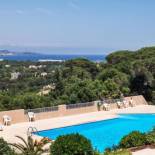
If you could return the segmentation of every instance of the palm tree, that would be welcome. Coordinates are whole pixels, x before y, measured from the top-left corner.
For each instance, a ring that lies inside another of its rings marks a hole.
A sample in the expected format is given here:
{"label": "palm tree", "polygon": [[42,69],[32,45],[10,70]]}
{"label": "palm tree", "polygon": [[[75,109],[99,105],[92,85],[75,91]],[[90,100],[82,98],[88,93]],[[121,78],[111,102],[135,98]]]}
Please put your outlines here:
{"label": "palm tree", "polygon": [[27,137],[27,141],[23,138],[19,136],[15,136],[20,139],[22,143],[19,143],[9,144],[14,147],[20,151],[22,155],[42,155],[44,153],[49,152],[47,151],[49,150],[44,148],[46,144],[50,143],[52,141],[47,138],[43,138],[39,141],[35,140],[32,140],[34,139],[30,136]]}

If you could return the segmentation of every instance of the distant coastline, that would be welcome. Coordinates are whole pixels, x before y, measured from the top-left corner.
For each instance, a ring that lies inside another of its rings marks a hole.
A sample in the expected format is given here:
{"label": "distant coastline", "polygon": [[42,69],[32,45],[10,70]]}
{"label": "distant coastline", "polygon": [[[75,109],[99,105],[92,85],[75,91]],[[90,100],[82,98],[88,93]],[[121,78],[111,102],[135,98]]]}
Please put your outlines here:
{"label": "distant coastline", "polygon": [[9,53],[0,53],[0,59],[6,60],[21,61],[41,61],[39,60],[44,61],[65,61],[70,59],[81,58],[85,58],[92,61],[97,62],[101,62],[105,60],[105,55],[60,55],[62,54],[58,55],[45,54],[35,53],[28,52],[20,53],[11,52]]}
{"label": "distant coastline", "polygon": [[0,56],[11,56],[15,54],[14,52],[11,52],[7,50],[0,50]]}
{"label": "distant coastline", "polygon": [[34,54],[36,53],[28,52],[24,52],[18,53],[20,52],[15,52],[7,50],[0,50],[0,56],[10,56],[24,54]]}

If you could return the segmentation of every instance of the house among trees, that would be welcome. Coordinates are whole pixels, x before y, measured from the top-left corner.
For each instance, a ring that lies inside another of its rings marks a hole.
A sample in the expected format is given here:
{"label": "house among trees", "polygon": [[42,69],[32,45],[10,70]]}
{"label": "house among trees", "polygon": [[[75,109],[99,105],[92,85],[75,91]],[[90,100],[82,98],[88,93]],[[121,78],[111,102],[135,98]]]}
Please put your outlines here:
{"label": "house among trees", "polygon": [[34,65],[30,65],[29,68],[30,69],[37,69],[38,67]]}
{"label": "house among trees", "polygon": [[29,68],[30,69],[36,69],[45,68],[47,66],[45,65],[37,65],[39,66],[34,65],[30,65]]}
{"label": "house among trees", "polygon": [[11,74],[11,80],[15,80],[19,78],[20,75],[21,77],[21,73],[19,72],[14,72],[12,73]]}
{"label": "house among trees", "polygon": [[5,65],[6,68],[9,68],[11,66],[9,65]]}
{"label": "house among trees", "polygon": [[55,88],[55,84],[50,84],[52,85],[48,85],[44,86],[38,94],[38,95],[42,96],[40,95],[48,95],[51,91],[52,90],[56,89]]}
{"label": "house among trees", "polygon": [[46,72],[42,72],[41,75],[43,77],[47,76],[47,73]]}

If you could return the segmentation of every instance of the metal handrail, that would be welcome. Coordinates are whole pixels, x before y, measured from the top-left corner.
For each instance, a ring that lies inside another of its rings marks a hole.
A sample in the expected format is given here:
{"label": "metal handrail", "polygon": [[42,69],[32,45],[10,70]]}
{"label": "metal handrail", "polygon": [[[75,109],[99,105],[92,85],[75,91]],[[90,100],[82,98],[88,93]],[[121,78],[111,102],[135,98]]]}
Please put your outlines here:
{"label": "metal handrail", "polygon": [[59,109],[59,107],[57,106],[54,106],[50,107],[46,107],[42,108],[30,109],[25,110],[24,113],[27,114],[29,112],[40,113],[45,112],[58,111]]}
{"label": "metal handrail", "polygon": [[[117,103],[119,101],[123,101],[123,99],[103,99],[101,100],[90,102],[83,103],[71,104],[66,105],[66,109],[70,109],[83,108],[87,107],[94,106],[95,102],[101,103],[102,104],[106,103],[110,104]],[[59,106],[54,106],[50,107],[39,108],[33,109],[28,109],[23,112],[26,114],[28,114],[28,112],[40,113],[44,112],[48,112],[57,111],[59,110]]]}
{"label": "metal handrail", "polygon": [[82,103],[74,104],[70,104],[66,105],[66,109],[71,109],[80,108],[89,107],[94,105],[94,102],[88,102],[86,103]]}
{"label": "metal handrail", "polygon": [[102,99],[104,100],[99,100],[99,102],[104,103],[111,104],[119,102],[118,101],[122,102],[124,100],[122,99]]}
{"label": "metal handrail", "polygon": [[32,136],[32,132],[33,133],[36,132],[34,133],[39,133],[36,127],[34,127],[30,126],[27,131],[27,136]]}

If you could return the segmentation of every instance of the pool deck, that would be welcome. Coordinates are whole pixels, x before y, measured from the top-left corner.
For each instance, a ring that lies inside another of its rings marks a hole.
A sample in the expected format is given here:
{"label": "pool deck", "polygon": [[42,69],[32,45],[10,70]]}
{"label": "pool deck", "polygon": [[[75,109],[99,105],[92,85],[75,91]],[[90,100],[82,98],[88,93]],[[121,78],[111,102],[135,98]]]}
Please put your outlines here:
{"label": "pool deck", "polygon": [[[91,122],[93,122],[103,120],[113,119],[118,117],[118,114],[127,113],[125,114],[132,113],[155,113],[155,106],[149,105],[138,105],[140,106],[126,108],[120,109],[116,109],[108,111],[104,111],[94,112],[77,115],[73,115],[61,117],[57,117],[49,119],[40,120],[33,122],[27,122],[15,124],[13,124],[10,126],[6,126],[4,127],[4,131],[0,131],[0,137],[2,137],[7,141],[13,143],[17,143],[20,141],[15,137],[16,135],[24,137],[26,140],[27,135],[27,131],[30,126],[32,127],[36,127],[38,131],[43,130],[47,130],[49,129],[62,127],[80,124]],[[145,149],[135,152],[133,152],[132,155],[147,155],[145,154],[153,155],[155,154],[155,150],[153,149]],[[39,139],[42,138],[36,135],[33,135],[34,139]]]}
{"label": "pool deck", "polygon": [[[103,112],[95,112],[83,114],[78,115],[74,115],[62,117],[57,117],[49,119],[40,120],[33,122],[26,122],[22,123],[14,124],[10,126],[5,126],[3,131],[0,132],[0,137],[2,137],[7,141],[12,143],[17,142],[18,142],[18,139],[14,137],[17,136],[15,135],[21,136],[25,138],[27,137],[27,131],[29,127],[35,127],[38,131],[43,130],[47,130],[49,129],[62,127],[74,125],[81,124],[85,123],[98,121],[103,120],[116,118],[118,116],[115,114],[106,113],[102,111]],[[35,135],[33,136],[38,139],[40,137]]]}
{"label": "pool deck", "polygon": [[[13,124],[10,126],[6,126],[4,127],[4,131],[0,131],[0,137],[2,137],[7,141],[12,143],[17,142],[18,142],[18,139],[14,137],[17,135],[20,136],[27,138],[27,131],[30,126],[32,127],[36,127],[38,131],[43,130],[47,130],[49,129],[62,127],[80,124],[91,122],[116,118],[118,117],[118,114],[125,113],[155,113],[155,106],[149,105],[138,105],[140,106],[126,108],[122,109],[117,109],[109,111],[104,111],[87,113],[78,115],[73,115],[61,117],[57,117],[49,119],[40,120],[33,122],[27,122],[15,124]],[[41,138],[38,136],[34,136],[36,139]]]}
{"label": "pool deck", "polygon": [[149,148],[145,149],[135,152],[132,153],[132,155],[155,155],[155,149],[152,149]]}

